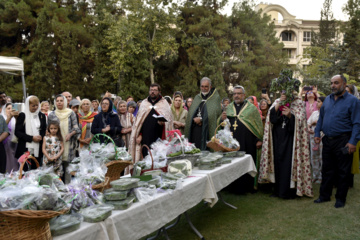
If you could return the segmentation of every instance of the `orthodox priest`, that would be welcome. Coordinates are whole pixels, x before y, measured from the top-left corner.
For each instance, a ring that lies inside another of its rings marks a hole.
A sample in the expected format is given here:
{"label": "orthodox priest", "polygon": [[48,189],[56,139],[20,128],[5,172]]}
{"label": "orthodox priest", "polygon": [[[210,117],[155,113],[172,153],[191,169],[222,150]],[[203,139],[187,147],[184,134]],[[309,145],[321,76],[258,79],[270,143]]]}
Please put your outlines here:
{"label": "orthodox priest", "polygon": [[[258,167],[261,153],[261,149],[263,134],[263,124],[257,108],[251,103],[245,100],[245,89],[239,85],[235,85],[233,92],[233,102],[229,104],[219,120],[224,121],[227,117],[231,123],[230,129],[233,134],[233,136],[240,144],[240,151],[244,151],[252,156],[256,166]],[[254,179],[250,174],[245,174],[229,186],[230,190],[241,194],[248,192],[254,192],[257,187],[257,177]]]}
{"label": "orthodox priest", "polygon": [[132,132],[130,138],[129,151],[132,156],[134,163],[140,160],[140,151],[142,151],[144,157],[148,154],[146,148],[141,150],[141,146],[145,143],[148,147],[159,138],[164,139],[166,138],[166,131],[172,130],[173,126],[173,122],[171,114],[171,110],[169,105],[167,101],[161,96],[161,88],[159,84],[155,83],[150,85],[149,96],[143,100],[138,111],[135,122],[132,128]]}
{"label": "orthodox priest", "polygon": [[217,90],[212,87],[210,78],[205,77],[200,80],[200,86],[201,92],[195,97],[189,110],[187,119],[186,120],[185,131],[185,135],[191,143],[194,143],[196,147],[202,150],[206,150],[206,145],[213,135],[217,126],[217,120],[221,113],[221,99]]}
{"label": "orthodox priest", "polygon": [[294,99],[289,106],[280,106],[286,99],[286,95],[282,94],[280,98],[275,101],[269,110],[269,113],[266,119],[260,165],[259,179],[259,183],[263,183],[270,182],[274,183],[274,192],[273,196],[285,199],[294,199],[296,195],[301,196],[305,195],[311,197],[313,196],[310,162],[309,141],[307,130],[306,115],[303,103],[294,91],[293,95]]}

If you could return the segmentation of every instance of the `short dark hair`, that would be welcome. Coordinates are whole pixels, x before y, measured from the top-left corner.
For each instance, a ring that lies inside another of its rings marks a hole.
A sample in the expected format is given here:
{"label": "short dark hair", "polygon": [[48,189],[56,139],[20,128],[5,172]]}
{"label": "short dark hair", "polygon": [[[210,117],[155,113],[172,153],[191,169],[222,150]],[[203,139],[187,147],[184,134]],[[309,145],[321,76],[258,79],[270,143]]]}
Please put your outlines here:
{"label": "short dark hair", "polygon": [[347,83],[347,79],[344,75],[340,74],[340,78],[346,83]]}
{"label": "short dark hair", "polygon": [[150,85],[150,88],[155,87],[159,88],[158,89],[158,91],[161,91],[161,88],[159,84],[158,83],[154,83]]}

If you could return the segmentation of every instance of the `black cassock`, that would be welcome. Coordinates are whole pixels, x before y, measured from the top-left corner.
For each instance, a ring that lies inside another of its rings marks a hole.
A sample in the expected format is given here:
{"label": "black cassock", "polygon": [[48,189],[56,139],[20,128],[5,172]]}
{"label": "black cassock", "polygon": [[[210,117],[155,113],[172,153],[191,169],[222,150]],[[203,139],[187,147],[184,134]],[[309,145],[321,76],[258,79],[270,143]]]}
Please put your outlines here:
{"label": "black cassock", "polygon": [[[238,117],[228,117],[231,124],[230,130],[233,134],[233,136],[240,144],[240,151],[245,151],[246,153],[251,155],[256,165],[256,159],[257,151],[256,144],[259,140],[243,123],[239,121]],[[243,194],[247,192],[254,192],[254,179],[250,174],[245,174],[236,180],[229,186],[230,190],[234,192],[239,194]],[[234,104],[236,111],[236,115],[238,115],[241,109],[245,103],[238,104]],[[234,126],[235,120],[237,125],[236,129]]]}
{"label": "black cassock", "polygon": [[[150,112],[144,121],[141,131],[140,131],[142,135],[142,140],[141,144],[147,145],[150,149],[150,145],[154,142],[159,138],[162,138],[164,128],[165,127],[158,124],[158,120],[152,116],[154,115],[152,114],[159,115],[155,110],[153,107]],[[153,103],[150,97],[148,97],[148,101],[154,106],[161,98],[156,99]],[[143,157],[144,157],[149,154],[148,153],[147,147],[142,149]]]}
{"label": "black cassock", "polygon": [[275,111],[275,108],[272,108],[270,114],[270,121],[273,125],[272,133],[273,145],[275,176],[274,194],[282,198],[294,198],[296,195],[296,188],[290,189],[291,175],[293,142],[295,126],[295,118],[292,113],[291,118],[281,115],[281,111]]}

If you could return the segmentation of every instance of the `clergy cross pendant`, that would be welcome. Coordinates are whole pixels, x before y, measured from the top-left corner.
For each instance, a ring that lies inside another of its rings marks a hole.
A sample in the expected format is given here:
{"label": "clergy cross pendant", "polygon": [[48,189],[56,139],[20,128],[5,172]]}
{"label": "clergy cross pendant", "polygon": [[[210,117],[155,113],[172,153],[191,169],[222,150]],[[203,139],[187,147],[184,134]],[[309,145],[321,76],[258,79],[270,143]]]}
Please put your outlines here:
{"label": "clergy cross pendant", "polygon": [[198,110],[197,117],[200,117],[201,119],[201,112],[199,111]]}
{"label": "clergy cross pendant", "polygon": [[236,119],[233,125],[232,125],[234,129],[235,132],[236,130],[236,129],[238,125],[237,126],[237,121]]}
{"label": "clergy cross pendant", "polygon": [[283,121],[282,126],[283,130],[286,125],[285,121]]}

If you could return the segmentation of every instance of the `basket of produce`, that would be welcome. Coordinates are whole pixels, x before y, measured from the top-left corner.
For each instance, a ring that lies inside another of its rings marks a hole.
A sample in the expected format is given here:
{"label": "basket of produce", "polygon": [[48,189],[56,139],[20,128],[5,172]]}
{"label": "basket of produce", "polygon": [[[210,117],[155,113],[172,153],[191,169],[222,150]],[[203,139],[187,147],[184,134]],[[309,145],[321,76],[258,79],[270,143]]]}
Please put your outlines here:
{"label": "basket of produce", "polygon": [[93,185],[92,188],[94,190],[96,190],[100,192],[103,192],[106,187],[110,182],[110,178],[109,177],[105,177],[105,181],[99,184]]}
{"label": "basket of produce", "polygon": [[[29,186],[27,191],[22,192],[18,189],[12,191],[13,196],[9,195],[11,191],[11,188],[3,189],[1,196],[0,202],[3,201],[0,210],[0,239],[34,239],[45,240],[52,239],[49,225],[49,221],[53,218],[57,216],[65,213],[69,210],[66,204],[59,204],[59,200],[57,194],[51,191],[51,189],[46,190],[46,187],[42,190],[41,186],[32,188]],[[24,165],[31,158],[38,167],[39,165],[36,159],[28,153],[25,153],[20,159],[19,179],[21,179]],[[29,189],[34,189],[40,192],[38,193],[33,193]],[[59,206],[61,209],[56,211],[48,209],[54,209]]]}
{"label": "basket of produce", "polygon": [[[89,149],[92,150],[91,145],[94,143],[99,143],[101,138],[102,138],[105,144],[104,146],[109,143],[112,143],[114,147],[114,152],[108,152],[104,151],[104,153],[108,159],[114,159],[108,162],[104,165],[107,167],[107,172],[105,176],[105,177],[109,178],[109,182],[105,185],[105,189],[110,187],[109,183],[114,180],[119,179],[122,171],[127,167],[132,164],[132,161],[128,161],[120,160],[124,157],[119,155],[119,152],[117,147],[112,138],[105,134],[96,134],[92,139],[89,145]],[[99,149],[97,153],[101,156],[101,149]]]}
{"label": "basket of produce", "polygon": [[[151,151],[148,146],[144,144],[141,148],[142,150],[145,146],[148,150],[148,152],[150,156],[151,160],[151,167],[150,169],[146,169],[140,168],[139,165],[142,165],[140,164],[145,162],[143,161],[141,161],[137,162],[137,166],[134,168],[130,170],[131,175],[134,175],[134,169],[137,167],[139,167],[139,173],[140,174],[135,174],[136,176],[139,175],[139,176],[149,171],[159,170],[157,171],[167,172],[167,166],[155,169],[154,168],[154,159]],[[141,152],[141,159],[144,159],[142,151]]]}
{"label": "basket of produce", "polygon": [[[237,140],[233,138],[232,134],[230,131],[230,124],[228,120],[226,120],[219,124],[215,130],[215,134],[207,144],[207,147],[212,149],[217,152],[217,151],[226,152],[238,151],[240,149],[240,145],[238,141]],[[217,131],[219,127],[220,127],[226,127],[222,130]]]}

